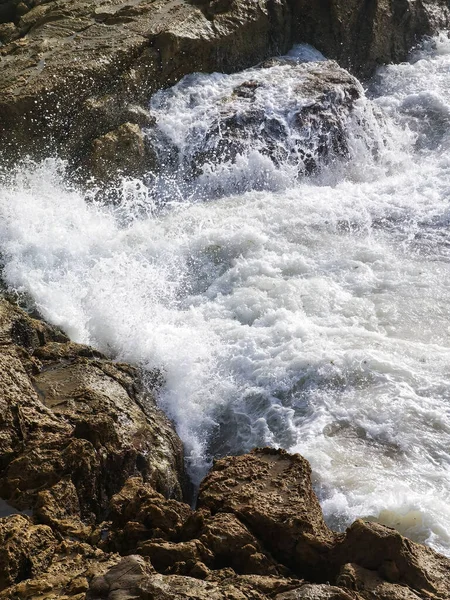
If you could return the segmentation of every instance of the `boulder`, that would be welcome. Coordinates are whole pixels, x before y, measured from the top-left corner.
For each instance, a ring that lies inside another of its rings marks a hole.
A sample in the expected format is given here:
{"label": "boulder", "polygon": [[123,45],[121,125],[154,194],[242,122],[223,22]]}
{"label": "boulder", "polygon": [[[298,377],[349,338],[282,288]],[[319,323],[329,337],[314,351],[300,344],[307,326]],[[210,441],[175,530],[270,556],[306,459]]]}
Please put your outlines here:
{"label": "boulder", "polygon": [[314,581],[325,581],[330,578],[330,554],[335,542],[335,535],[325,524],[320,506],[311,486],[311,470],[308,462],[299,455],[289,455],[285,450],[258,449],[247,455],[222,459],[215,462],[212,470],[201,484],[199,495],[199,506],[209,508],[213,514],[227,512],[235,514],[275,557],[299,576]]}
{"label": "boulder", "polygon": [[[211,124],[202,135],[195,129],[191,145],[183,153],[183,169],[187,176],[200,174],[205,164],[218,164],[228,161],[234,162],[237,156],[256,150],[269,157],[275,165],[285,164],[296,168],[299,175],[312,174],[336,159],[350,157],[349,137],[353,128],[352,118],[362,127],[365,116],[359,100],[364,97],[364,91],[358,80],[333,61],[300,63],[292,58],[264,60],[259,69],[252,69],[249,73],[249,80],[237,85],[227,97],[222,98]],[[282,101],[277,98],[277,80],[282,79],[292,82]],[[276,105],[276,110],[266,111],[268,99]]]}
{"label": "boulder", "polygon": [[[335,547],[333,560],[341,566],[341,573],[338,579],[342,584],[352,580],[351,571],[346,565],[350,564],[357,565],[353,582],[347,586],[356,589],[365,589],[367,580],[372,590],[372,598],[374,589],[382,587],[380,581],[398,585],[404,594],[406,588],[420,597],[432,597],[443,598],[450,597],[450,559],[438,554],[430,548],[410,541],[395,530],[376,523],[358,520],[347,530],[345,535]],[[373,576],[367,577],[367,571],[373,572]]]}
{"label": "boulder", "polygon": [[0,519],[0,591],[23,580],[38,576],[49,567],[58,542],[51,529],[44,525],[33,525],[28,517],[20,515],[13,515],[7,518]]}
{"label": "boulder", "polygon": [[[0,497],[16,508],[34,510],[37,519],[65,533],[69,532],[87,535],[86,528],[100,522],[109,509],[109,500],[119,491],[130,476],[138,475],[165,496],[181,499],[183,480],[183,456],[181,443],[168,420],[157,408],[151,390],[144,389],[134,368],[110,361],[99,353],[85,346],[70,343],[62,332],[33,318],[3,299],[0,304]],[[157,386],[158,376],[156,372],[153,378]]]}

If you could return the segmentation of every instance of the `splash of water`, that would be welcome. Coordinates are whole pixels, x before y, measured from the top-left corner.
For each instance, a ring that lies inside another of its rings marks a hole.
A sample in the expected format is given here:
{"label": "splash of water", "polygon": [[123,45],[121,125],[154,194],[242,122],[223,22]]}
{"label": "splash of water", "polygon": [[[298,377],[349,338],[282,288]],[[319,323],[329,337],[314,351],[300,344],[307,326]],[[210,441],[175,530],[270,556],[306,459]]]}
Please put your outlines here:
{"label": "splash of water", "polygon": [[[185,444],[190,472],[197,482],[204,473],[213,454],[245,451],[256,445],[272,444],[303,453],[312,463],[316,487],[329,523],[341,528],[359,516],[372,516],[450,555],[450,458],[446,441],[450,432],[449,225],[450,158],[448,137],[450,44],[443,36],[409,63],[380,70],[370,89],[371,100],[359,99],[362,128],[352,117],[346,122],[351,157],[330,162],[319,174],[301,178],[290,160],[274,162],[254,146],[224,163],[212,163],[195,176],[196,188],[168,176],[149,190],[139,182],[124,182],[123,202],[113,207],[93,202],[67,185],[59,160],[24,166],[0,185],[0,249],[4,264],[3,277],[11,289],[30,294],[44,318],[64,328],[74,340],[95,345],[113,356],[148,368],[163,367],[167,383],[159,401],[174,421]],[[184,156],[193,148],[188,134],[216,113],[224,95],[250,77],[249,73],[234,75],[194,75],[153,99],[152,109],[159,114],[160,130]],[[269,98],[280,119],[286,118],[286,74],[281,64],[250,75],[270,79],[259,100],[266,107]]]}

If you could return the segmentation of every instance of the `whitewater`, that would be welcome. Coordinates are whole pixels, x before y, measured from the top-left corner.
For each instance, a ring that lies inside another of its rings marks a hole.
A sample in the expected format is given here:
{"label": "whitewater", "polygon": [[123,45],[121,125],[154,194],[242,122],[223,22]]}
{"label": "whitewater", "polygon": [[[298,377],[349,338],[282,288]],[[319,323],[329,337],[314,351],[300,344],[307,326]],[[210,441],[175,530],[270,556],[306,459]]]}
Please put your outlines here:
{"label": "whitewater", "polygon": [[[91,344],[116,359],[138,365],[144,373],[161,368],[165,381],[157,401],[173,420],[184,443],[188,470],[197,485],[216,455],[245,452],[256,446],[270,445],[301,453],[312,464],[314,485],[329,525],[342,530],[357,517],[375,519],[450,556],[450,208],[450,40],[443,34],[414,53],[408,63],[383,67],[370,82],[358,108],[361,120],[348,122],[349,157],[331,161],[313,175],[301,171],[288,146],[285,159],[275,164],[253,140],[238,156],[205,164],[199,173],[186,175],[208,127],[232,89],[250,79],[264,84],[256,96],[259,108],[284,121],[292,103],[291,82],[281,64],[233,75],[192,75],[152,98],[149,108],[158,125],[157,135],[166,168],[160,175],[149,174],[145,181],[129,180],[122,182],[121,201],[110,205],[97,199],[94,189],[84,193],[66,181],[63,161],[24,162],[14,173],[0,173],[0,246],[2,277],[11,292],[76,341]],[[320,61],[324,58],[310,47],[293,49],[289,61]]]}

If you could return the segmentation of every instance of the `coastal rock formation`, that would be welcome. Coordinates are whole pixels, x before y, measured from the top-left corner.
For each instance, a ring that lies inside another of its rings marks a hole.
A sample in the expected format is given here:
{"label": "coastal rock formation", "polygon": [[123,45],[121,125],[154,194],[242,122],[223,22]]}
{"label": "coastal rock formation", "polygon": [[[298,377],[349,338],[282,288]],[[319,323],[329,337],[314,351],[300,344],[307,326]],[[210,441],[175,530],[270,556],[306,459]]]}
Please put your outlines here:
{"label": "coastal rock formation", "polygon": [[[0,600],[82,600],[119,599],[164,600],[182,598],[229,600],[412,600],[447,599],[450,595],[450,560],[425,547],[408,540],[394,530],[375,523],[356,521],[343,535],[332,532],[326,525],[311,485],[309,464],[301,456],[267,448],[256,450],[247,455],[218,460],[201,486],[197,511],[176,499],[168,499],[154,490],[142,475],[130,477],[119,492],[112,496],[104,510],[105,520],[85,534],[61,525],[66,516],[57,511],[75,512],[77,493],[64,481],[54,495],[41,494],[39,504],[32,517],[16,514],[0,520]],[[41,524],[45,514],[48,524]]]}
{"label": "coastal rock formation", "polygon": [[[183,168],[185,173],[200,173],[205,164],[218,164],[235,160],[238,155],[245,154],[251,149],[269,157],[275,165],[289,164],[298,169],[299,175],[316,172],[335,158],[349,158],[349,123],[354,115],[356,120],[362,118],[361,114],[356,115],[357,101],[364,96],[363,88],[355,78],[333,61],[312,62],[300,64],[294,59],[283,58],[264,61],[259,69],[252,69],[249,74],[250,79],[236,86],[228,98],[223,98],[211,125],[204,135],[195,132],[196,139],[191,141],[192,153],[185,152]],[[266,111],[267,102],[272,102],[275,77],[283,77],[293,83],[283,106],[277,105],[278,111]],[[270,69],[270,75],[266,75],[265,69]]]}
{"label": "coastal rock formation", "polygon": [[[0,146],[5,157],[18,157],[28,154],[38,158],[58,153],[76,166],[102,168],[98,153],[107,136],[120,136],[117,132],[123,126],[148,126],[149,122],[145,115],[145,105],[152,93],[195,71],[236,71],[275,55],[284,53],[295,42],[308,42],[356,73],[366,75],[379,63],[404,59],[411,46],[423,35],[449,25],[449,8],[443,0],[345,2],[341,0],[261,0],[250,2],[242,0],[133,0],[58,0],[34,1],[3,0],[0,5]],[[137,132],[138,156],[143,157]]]}
{"label": "coastal rock formation", "polygon": [[209,508],[214,514],[219,512],[230,512],[236,515],[265,546],[269,548],[276,558],[300,576],[312,580],[329,580],[329,557],[336,535],[325,525],[320,506],[311,486],[311,471],[308,462],[298,455],[292,456],[283,451],[266,449],[239,457],[226,458],[216,462],[212,471],[201,485],[199,496],[199,506]]}
{"label": "coastal rock formation", "polygon": [[[151,393],[140,385],[137,371],[130,366],[112,362],[89,347],[71,343],[61,331],[31,317],[5,300],[0,300],[0,497],[18,510],[32,510],[38,520],[60,531],[85,538],[93,525],[101,519],[109,505],[110,498],[121,489],[128,477],[138,475],[167,497],[182,498],[183,458],[181,443],[166,417],[157,409]],[[154,373],[155,386],[159,375]]]}
{"label": "coastal rock formation", "polygon": [[400,62],[406,59],[408,52],[423,36],[432,35],[442,29],[448,28],[450,20],[450,8],[446,0],[380,0],[370,0],[366,2],[359,0],[325,0],[321,2],[312,2],[308,0],[293,0],[292,5],[295,40],[306,40],[323,52],[327,57],[336,59],[342,66],[363,77],[370,75],[377,66],[392,62]]}

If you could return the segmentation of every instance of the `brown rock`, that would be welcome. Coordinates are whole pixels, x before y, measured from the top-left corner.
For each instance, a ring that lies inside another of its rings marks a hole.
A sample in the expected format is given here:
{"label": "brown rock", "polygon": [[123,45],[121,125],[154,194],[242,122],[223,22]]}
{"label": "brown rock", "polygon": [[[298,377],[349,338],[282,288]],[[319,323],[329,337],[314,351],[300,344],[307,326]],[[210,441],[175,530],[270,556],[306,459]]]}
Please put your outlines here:
{"label": "brown rock", "polygon": [[88,525],[100,520],[109,508],[109,499],[120,490],[129,476],[138,475],[168,497],[181,497],[183,460],[181,443],[165,416],[157,409],[151,393],[144,390],[138,379],[136,370],[129,366],[111,362],[97,352],[68,342],[66,337],[59,331],[31,318],[5,300],[0,301],[0,497],[19,509],[36,509],[36,517],[64,531],[82,531],[81,519]]}
{"label": "brown rock", "polygon": [[106,545],[110,549],[125,553],[134,552],[140,542],[154,538],[169,540],[174,540],[179,537],[180,531],[192,512],[187,504],[173,500],[168,500],[148,485],[143,483],[142,478],[135,477],[128,480],[122,490],[111,499],[108,517],[111,521],[110,532]]}
{"label": "brown rock", "polygon": [[216,462],[211,472],[202,483],[199,495],[199,506],[207,507],[213,512],[233,512],[271,552],[276,559],[286,565],[301,577],[315,581],[323,581],[330,577],[330,567],[329,560],[335,537],[325,524],[319,504],[311,486],[309,463],[299,455],[290,455],[283,450],[259,449],[247,455],[222,459]]}
{"label": "brown rock", "polygon": [[347,531],[345,536],[336,547],[333,559],[343,565],[350,562],[378,574],[379,578],[390,583],[398,583],[408,587],[422,597],[434,596],[441,598],[450,597],[450,561],[427,547],[413,542],[402,536],[399,532],[379,524],[357,520]]}
{"label": "brown rock", "polygon": [[213,568],[218,569],[230,567],[237,573],[263,575],[278,575],[277,563],[265,553],[259,542],[239,520],[235,515],[224,513],[219,513],[207,519],[199,535],[199,540],[214,554],[214,563]]}
{"label": "brown rock", "polygon": [[[285,0],[264,0],[250,3],[236,0],[229,4],[204,2],[199,6],[177,0],[143,0],[138,3],[125,4],[119,0],[98,3],[91,0],[54,0],[34,8],[19,21],[20,39],[0,48],[1,77],[0,84],[0,145],[14,155],[17,151],[42,156],[54,153],[56,142],[63,155],[76,162],[82,160],[92,143],[125,122],[140,123],[129,116],[117,123],[117,116],[130,104],[145,104],[153,92],[196,70],[211,71],[217,70],[230,71],[249,66],[269,56],[287,50],[291,43],[289,9]],[[91,107],[101,104],[104,98],[113,98],[109,110],[102,112],[102,119],[96,119]]]}
{"label": "brown rock", "polygon": [[418,600],[422,597],[406,586],[390,583],[384,580],[374,571],[369,570],[354,564],[345,564],[342,568],[337,581],[338,586],[358,592],[361,597],[367,600]]}
{"label": "brown rock", "polygon": [[143,133],[138,125],[133,123],[125,123],[118,128],[94,140],[91,153],[87,160],[90,172],[98,179],[105,182],[117,180],[120,176],[129,177],[139,176],[149,171],[154,171],[156,167],[156,158],[148,144],[146,144]]}
{"label": "brown rock", "polygon": [[87,590],[92,579],[103,574],[120,560],[119,555],[108,555],[86,544],[75,542],[64,541],[57,546],[51,562],[46,571],[29,579],[25,579],[0,593],[0,600],[85,600]]}
{"label": "brown rock", "polygon": [[57,545],[57,541],[50,528],[43,525],[33,525],[28,517],[20,515],[14,515],[0,520],[0,591],[18,582],[38,575],[47,569],[50,564]]}

